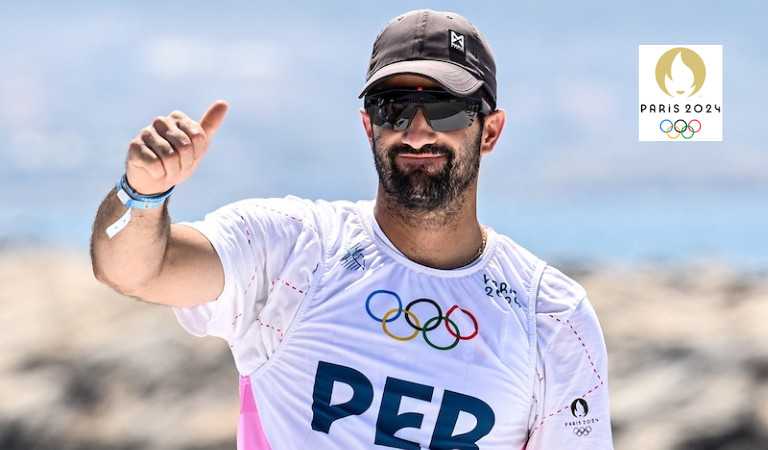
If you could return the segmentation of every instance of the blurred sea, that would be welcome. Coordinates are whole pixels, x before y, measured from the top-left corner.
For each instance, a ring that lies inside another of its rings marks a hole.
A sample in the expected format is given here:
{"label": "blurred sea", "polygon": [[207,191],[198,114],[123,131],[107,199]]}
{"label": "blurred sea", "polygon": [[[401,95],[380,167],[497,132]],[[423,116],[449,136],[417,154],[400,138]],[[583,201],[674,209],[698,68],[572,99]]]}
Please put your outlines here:
{"label": "blurred sea", "polygon": [[[759,207],[764,199],[760,196],[743,196],[685,195],[660,197],[652,194],[630,198],[583,198],[539,199],[535,202],[512,200],[502,204],[490,193],[480,199],[480,216],[483,223],[507,235],[539,256],[553,263],[609,263],[613,261],[629,263],[686,262],[693,260],[710,260],[723,262],[738,268],[753,270],[768,270],[768,208]],[[53,184],[46,187],[52,195],[38,199],[34,208],[20,206],[0,209],[0,244],[66,247],[87,251],[91,225],[100,199],[112,186],[108,183],[82,203],[67,205],[54,195],[57,187]],[[171,214],[175,221],[200,220],[206,213],[227,202],[256,195],[244,189],[238,195],[207,196],[202,204],[196,202],[193,193],[185,192],[183,184],[171,202]],[[196,184],[215,186],[223,181],[213,177],[196,180]],[[303,193],[308,198],[317,199],[307,192]],[[371,192],[376,180],[371,180]]]}

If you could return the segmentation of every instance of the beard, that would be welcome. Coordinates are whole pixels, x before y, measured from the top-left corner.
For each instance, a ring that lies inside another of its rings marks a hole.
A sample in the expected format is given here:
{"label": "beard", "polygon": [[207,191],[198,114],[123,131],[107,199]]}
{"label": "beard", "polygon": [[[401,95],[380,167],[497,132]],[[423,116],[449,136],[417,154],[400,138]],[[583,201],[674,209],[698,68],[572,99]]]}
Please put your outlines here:
{"label": "beard", "polygon": [[[473,137],[469,137],[461,144],[462,148],[458,150],[445,145],[426,145],[417,150],[406,144],[382,147],[378,138],[374,138],[372,145],[375,165],[382,188],[395,202],[405,210],[412,212],[432,212],[450,210],[459,207],[464,193],[477,178],[480,165],[480,154],[482,139],[482,129]],[[412,167],[398,165],[397,156],[404,153],[413,154],[432,154],[445,156],[443,167],[436,171],[431,167],[426,168],[422,166]]]}

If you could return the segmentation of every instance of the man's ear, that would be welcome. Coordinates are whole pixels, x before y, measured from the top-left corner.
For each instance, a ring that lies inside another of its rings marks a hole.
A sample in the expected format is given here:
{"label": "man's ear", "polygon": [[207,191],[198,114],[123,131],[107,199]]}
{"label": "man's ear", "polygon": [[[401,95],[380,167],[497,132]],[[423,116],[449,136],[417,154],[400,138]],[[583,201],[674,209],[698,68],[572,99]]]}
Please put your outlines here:
{"label": "man's ear", "polygon": [[495,146],[503,130],[505,122],[505,112],[502,108],[497,110],[487,116],[486,116],[482,133],[481,150],[481,154],[486,154],[491,152]]}
{"label": "man's ear", "polygon": [[370,144],[373,145],[373,135],[372,126],[369,115],[365,111],[362,107],[359,111],[360,112],[363,125],[365,131]]}

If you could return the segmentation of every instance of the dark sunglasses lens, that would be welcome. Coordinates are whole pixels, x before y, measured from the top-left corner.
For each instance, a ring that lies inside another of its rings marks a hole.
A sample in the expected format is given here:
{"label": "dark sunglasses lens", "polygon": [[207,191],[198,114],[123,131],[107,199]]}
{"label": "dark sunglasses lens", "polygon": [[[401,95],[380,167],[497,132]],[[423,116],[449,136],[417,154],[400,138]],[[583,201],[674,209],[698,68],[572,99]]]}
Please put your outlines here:
{"label": "dark sunglasses lens", "polygon": [[372,124],[397,131],[404,131],[408,126],[415,110],[415,106],[409,102],[386,102],[380,101],[370,105],[365,108],[372,121]]}
{"label": "dark sunglasses lens", "polygon": [[397,131],[404,131],[409,126],[417,108],[422,108],[430,124],[434,130],[440,132],[451,131],[469,127],[477,116],[477,112],[480,106],[480,100],[472,98],[459,98],[445,94],[411,93],[403,95],[401,91],[400,95],[374,95],[367,97],[365,109],[371,119],[373,124],[379,126]]}
{"label": "dark sunglasses lens", "polygon": [[423,105],[431,126],[436,131],[440,132],[451,131],[469,127],[473,122],[477,114],[470,105],[463,101],[457,102],[445,102],[427,103]]}

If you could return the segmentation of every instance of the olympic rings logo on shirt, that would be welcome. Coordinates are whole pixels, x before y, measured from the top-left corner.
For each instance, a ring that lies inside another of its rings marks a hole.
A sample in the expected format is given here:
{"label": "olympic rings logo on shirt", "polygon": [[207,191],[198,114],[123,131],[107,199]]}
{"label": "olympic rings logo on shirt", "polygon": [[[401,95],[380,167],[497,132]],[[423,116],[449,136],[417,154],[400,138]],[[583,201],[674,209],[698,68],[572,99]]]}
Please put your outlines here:
{"label": "olympic rings logo on shirt", "polygon": [[[681,134],[684,139],[689,139],[693,137],[695,133],[698,133],[701,129],[701,123],[696,119],[690,121],[690,124],[685,121],[686,120],[680,119],[676,120],[673,125],[672,121],[668,119],[661,120],[660,127],[661,131],[667,134],[670,139],[677,139]],[[693,122],[697,122],[699,126],[697,130],[693,132]],[[674,137],[670,136],[670,132],[674,129],[678,134]],[[669,127],[665,130],[663,126],[665,121],[669,123]],[[684,132],[688,130],[691,132],[690,136],[684,135]],[[679,121],[683,123],[682,129],[678,127]]]}
{"label": "olympic rings logo on shirt", "polygon": [[574,434],[579,437],[586,436],[587,436],[591,433],[592,429],[590,426],[586,426],[588,427],[575,427],[573,430]]}
{"label": "olympic rings logo on shirt", "polygon": [[[374,320],[381,323],[384,333],[391,338],[400,341],[410,341],[420,334],[429,346],[438,350],[449,350],[457,346],[460,341],[473,339],[478,335],[479,327],[477,320],[471,312],[456,305],[452,306],[444,316],[439,305],[433,299],[421,298],[411,301],[404,309],[402,300],[397,293],[385,290],[376,290],[369,295],[366,301],[366,310],[369,316]],[[397,307],[389,309],[382,317],[378,317],[371,311],[371,300],[378,295],[387,295],[397,300]],[[436,345],[427,333],[438,329],[441,322],[445,323],[446,330],[454,340],[448,345],[444,346]],[[451,317],[458,309],[463,312],[472,322],[474,328],[473,333],[462,335],[458,325]],[[414,306],[421,303],[426,303],[432,305],[436,311],[435,315],[422,324],[420,320],[412,310]],[[390,330],[390,324],[399,318],[403,316],[408,326],[414,330],[411,334],[397,335]]]}

